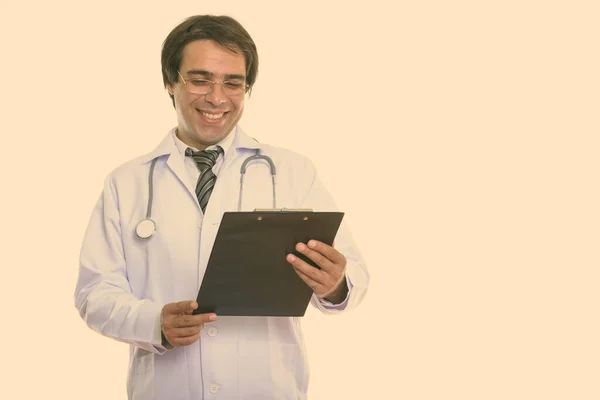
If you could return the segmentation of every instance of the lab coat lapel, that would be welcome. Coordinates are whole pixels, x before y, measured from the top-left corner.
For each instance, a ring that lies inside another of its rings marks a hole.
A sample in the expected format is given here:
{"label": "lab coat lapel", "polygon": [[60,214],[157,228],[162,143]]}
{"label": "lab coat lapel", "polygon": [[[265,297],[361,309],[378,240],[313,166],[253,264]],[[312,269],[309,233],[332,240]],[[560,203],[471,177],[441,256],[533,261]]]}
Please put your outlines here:
{"label": "lab coat lapel", "polygon": [[[186,190],[190,196],[190,199],[197,204],[197,200],[194,187],[190,187],[190,184],[184,162],[174,141],[174,130],[171,130],[153,152],[148,155],[145,161],[147,162],[157,157],[165,155],[169,156],[166,164]],[[200,209],[199,204],[197,209]]]}
{"label": "lab coat lapel", "polygon": [[239,191],[238,187],[240,175],[239,174],[239,167],[243,161],[241,158],[245,158],[252,154],[252,151],[260,148],[260,144],[254,139],[244,133],[240,127],[236,127],[235,135],[230,149],[226,154],[208,205],[206,218],[214,225],[218,225],[225,211],[234,211],[237,203]]}
{"label": "lab coat lapel", "polygon": [[249,136],[243,131],[241,127],[237,126],[235,132],[235,136],[231,147],[232,151],[228,152],[226,158],[224,159],[223,170],[227,170],[237,158],[244,154],[243,150],[250,149],[255,150],[260,148],[260,144],[254,139]]}
{"label": "lab coat lapel", "polygon": [[[176,176],[180,182],[186,189],[192,200],[196,203],[198,203],[197,198],[195,192],[195,188],[190,187],[189,178],[182,158],[177,149],[175,147],[174,151],[170,155],[167,161],[167,165],[172,171]],[[199,209],[199,203],[198,206]]]}

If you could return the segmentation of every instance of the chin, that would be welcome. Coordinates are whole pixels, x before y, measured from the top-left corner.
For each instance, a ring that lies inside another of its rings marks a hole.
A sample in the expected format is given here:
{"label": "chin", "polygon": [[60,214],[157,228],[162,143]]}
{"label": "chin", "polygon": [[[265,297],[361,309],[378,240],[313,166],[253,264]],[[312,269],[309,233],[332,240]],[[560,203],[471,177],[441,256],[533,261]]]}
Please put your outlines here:
{"label": "chin", "polygon": [[219,142],[227,136],[227,134],[225,133],[214,133],[216,134],[209,133],[205,133],[200,135],[195,135],[195,140],[200,143],[202,143],[206,145],[211,145],[215,144]]}

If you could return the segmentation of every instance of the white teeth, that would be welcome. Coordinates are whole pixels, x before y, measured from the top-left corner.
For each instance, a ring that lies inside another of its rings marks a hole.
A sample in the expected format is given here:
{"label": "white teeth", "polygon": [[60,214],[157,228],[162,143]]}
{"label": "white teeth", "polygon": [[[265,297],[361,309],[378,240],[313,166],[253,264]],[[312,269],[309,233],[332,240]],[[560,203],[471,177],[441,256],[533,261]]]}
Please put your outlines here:
{"label": "white teeth", "polygon": [[201,111],[200,112],[201,114],[206,117],[210,119],[215,120],[221,118],[224,114],[225,113],[215,114],[211,114]]}

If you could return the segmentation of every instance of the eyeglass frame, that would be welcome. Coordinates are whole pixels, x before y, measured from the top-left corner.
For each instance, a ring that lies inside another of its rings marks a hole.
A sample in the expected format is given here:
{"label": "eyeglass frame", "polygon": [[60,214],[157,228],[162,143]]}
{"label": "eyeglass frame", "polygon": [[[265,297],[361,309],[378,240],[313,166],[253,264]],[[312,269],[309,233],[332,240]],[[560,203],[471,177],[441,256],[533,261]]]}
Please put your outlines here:
{"label": "eyeglass frame", "polygon": [[237,96],[248,93],[249,89],[250,89],[250,85],[244,83],[242,92],[238,94],[232,95],[227,94],[223,86],[224,83],[228,82],[227,80],[221,81],[215,81],[207,79],[201,79],[210,83],[209,90],[205,93],[199,93],[193,92],[187,82],[194,79],[190,79],[186,80],[178,70],[178,76],[182,79],[184,84],[189,92],[195,94],[202,95],[206,95],[212,92],[214,88],[215,84],[219,84],[223,87],[223,92],[228,96]]}

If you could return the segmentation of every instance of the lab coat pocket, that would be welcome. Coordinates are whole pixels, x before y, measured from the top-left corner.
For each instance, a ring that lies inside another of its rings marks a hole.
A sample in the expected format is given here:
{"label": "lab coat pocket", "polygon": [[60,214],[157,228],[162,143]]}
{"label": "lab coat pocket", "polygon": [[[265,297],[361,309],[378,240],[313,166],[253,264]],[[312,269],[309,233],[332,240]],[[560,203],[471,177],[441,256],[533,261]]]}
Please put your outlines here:
{"label": "lab coat pocket", "polygon": [[300,347],[295,344],[280,343],[264,341],[239,341],[238,345],[239,357],[239,377],[240,399],[293,399],[299,399],[298,384],[302,374],[299,367],[302,361]]}
{"label": "lab coat pocket", "polygon": [[133,400],[138,399],[154,399],[154,393],[153,381],[154,371],[154,354],[141,348],[136,348],[136,349],[130,363],[129,374],[127,382],[127,386],[128,398]]}
{"label": "lab coat pocket", "polygon": [[169,351],[160,356],[154,353],[149,352],[140,348],[136,348],[130,364],[129,375],[127,383],[128,400],[158,400],[162,399],[177,400],[189,400],[189,395],[188,366],[185,353],[184,348],[178,348]]}

